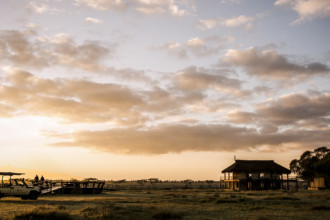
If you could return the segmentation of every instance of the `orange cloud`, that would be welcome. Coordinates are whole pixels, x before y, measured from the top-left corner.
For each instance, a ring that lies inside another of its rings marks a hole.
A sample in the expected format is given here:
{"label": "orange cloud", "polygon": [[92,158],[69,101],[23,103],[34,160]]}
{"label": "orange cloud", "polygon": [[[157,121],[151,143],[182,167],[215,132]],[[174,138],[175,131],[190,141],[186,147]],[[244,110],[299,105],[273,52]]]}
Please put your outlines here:
{"label": "orange cloud", "polygon": [[[241,150],[258,149],[258,147],[267,146],[271,149],[277,149],[283,146],[289,147],[290,146],[300,147],[310,145],[315,145],[325,143],[329,141],[330,129],[319,131],[292,129],[284,133],[260,134],[254,129],[235,127],[228,125],[219,125],[205,124],[190,126],[189,125],[175,124],[169,125],[163,124],[156,127],[144,128],[113,129],[98,131],[86,131],[76,132],[71,135],[69,141],[54,143],[53,146],[58,146],[62,147],[69,146],[75,146],[96,149],[101,151],[122,154],[163,154],[173,152],[179,153],[185,151],[230,151]],[[63,138],[67,137],[66,133]]]}

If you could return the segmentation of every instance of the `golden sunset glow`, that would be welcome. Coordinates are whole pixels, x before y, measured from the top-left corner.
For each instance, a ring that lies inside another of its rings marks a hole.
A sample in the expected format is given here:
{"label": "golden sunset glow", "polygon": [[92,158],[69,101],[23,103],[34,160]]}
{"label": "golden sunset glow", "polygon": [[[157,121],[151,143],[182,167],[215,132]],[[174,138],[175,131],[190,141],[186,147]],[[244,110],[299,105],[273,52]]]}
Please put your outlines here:
{"label": "golden sunset glow", "polygon": [[134,0],[52,0],[13,1],[1,1],[0,54],[0,171],[26,172],[30,178],[37,173],[54,178],[77,178],[122,179],[133,180],[147,178],[172,179],[217,180],[222,169],[233,162],[234,156],[240,159],[273,160],[286,167],[305,150],[311,150],[321,146],[330,146],[330,69],[329,65],[330,59],[330,2],[313,0],[242,1],[238,0],[156,0],[152,1]]}

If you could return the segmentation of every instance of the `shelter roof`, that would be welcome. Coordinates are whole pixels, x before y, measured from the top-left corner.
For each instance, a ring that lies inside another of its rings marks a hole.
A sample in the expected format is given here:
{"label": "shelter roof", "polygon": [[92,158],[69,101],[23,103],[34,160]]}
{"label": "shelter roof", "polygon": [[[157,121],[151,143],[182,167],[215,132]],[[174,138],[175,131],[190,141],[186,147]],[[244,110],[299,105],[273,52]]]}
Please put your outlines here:
{"label": "shelter roof", "polygon": [[223,170],[222,173],[229,172],[245,172],[249,173],[258,172],[266,172],[282,174],[284,173],[286,174],[290,174],[291,172],[290,170],[276,163],[272,160],[236,160],[235,163]]}
{"label": "shelter roof", "polygon": [[20,173],[10,172],[0,172],[0,175],[7,176],[20,175],[24,175],[24,173]]}

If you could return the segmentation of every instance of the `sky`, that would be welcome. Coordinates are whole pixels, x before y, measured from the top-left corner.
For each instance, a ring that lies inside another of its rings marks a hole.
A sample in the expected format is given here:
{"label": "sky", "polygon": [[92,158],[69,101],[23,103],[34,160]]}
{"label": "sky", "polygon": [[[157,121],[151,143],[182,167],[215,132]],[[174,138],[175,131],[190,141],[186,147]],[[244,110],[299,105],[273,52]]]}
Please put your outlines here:
{"label": "sky", "polygon": [[254,160],[272,160],[288,168],[292,159],[298,158],[305,151],[330,144],[330,0],[89,0],[0,0],[0,170],[42,174],[47,178],[63,177],[135,180],[149,178],[158,178],[164,180],[218,180],[222,170],[234,163],[234,158]]}

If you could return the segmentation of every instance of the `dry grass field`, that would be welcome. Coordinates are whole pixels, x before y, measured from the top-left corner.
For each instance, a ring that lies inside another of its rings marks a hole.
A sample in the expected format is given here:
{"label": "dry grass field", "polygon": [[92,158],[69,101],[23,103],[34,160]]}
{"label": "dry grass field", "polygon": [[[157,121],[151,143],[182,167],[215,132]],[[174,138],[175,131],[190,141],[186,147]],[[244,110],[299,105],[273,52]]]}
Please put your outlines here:
{"label": "dry grass field", "polygon": [[125,190],[109,192],[97,195],[58,195],[42,196],[36,201],[25,201],[18,198],[12,198],[8,197],[0,199],[0,219],[110,219],[330,219],[330,191],[305,191],[293,192],[271,191],[226,192],[216,190],[176,189],[174,190]]}

